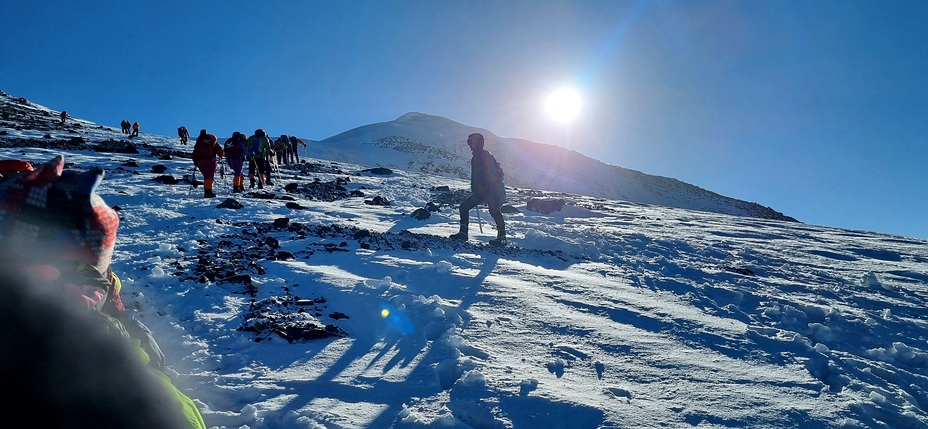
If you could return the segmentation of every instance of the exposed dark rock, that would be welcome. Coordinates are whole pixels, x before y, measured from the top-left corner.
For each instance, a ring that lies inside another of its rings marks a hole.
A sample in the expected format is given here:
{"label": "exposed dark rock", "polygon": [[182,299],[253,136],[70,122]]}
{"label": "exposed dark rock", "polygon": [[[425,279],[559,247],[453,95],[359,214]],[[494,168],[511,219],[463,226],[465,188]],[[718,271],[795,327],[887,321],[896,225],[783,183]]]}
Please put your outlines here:
{"label": "exposed dark rock", "polygon": [[380,196],[376,196],[371,200],[367,200],[366,199],[365,204],[374,205],[384,206],[388,206],[392,203],[389,200],[384,197]]}
{"label": "exposed dark rock", "polygon": [[228,198],[215,207],[218,208],[236,209],[242,209],[244,206],[238,201],[232,198]]}
{"label": "exposed dark rock", "polygon": [[421,208],[416,210],[415,210],[410,216],[415,219],[421,221],[429,219],[431,216],[431,212],[425,209]]}
{"label": "exposed dark rock", "polygon": [[567,202],[563,199],[545,199],[531,198],[527,201],[526,210],[547,214],[560,211]]}
{"label": "exposed dark rock", "polygon": [[321,339],[343,337],[348,336],[347,332],[332,324],[324,324],[312,315],[321,316],[324,301],[308,300],[290,296],[275,296],[251,303],[244,316],[244,321],[239,331],[254,332],[257,336],[255,340],[259,342],[268,339],[275,334],[290,343],[302,342]]}
{"label": "exposed dark rock", "polygon": [[362,170],[364,172],[368,172],[372,174],[379,175],[390,175],[394,173],[391,169],[380,167],[376,167],[374,168]]}
{"label": "exposed dark rock", "polygon": [[168,184],[173,185],[179,183],[178,179],[171,175],[162,175],[154,178],[151,180],[164,184]]}
{"label": "exposed dark rock", "polygon": [[[92,149],[98,152],[134,154],[138,154],[139,152],[136,146],[130,142],[110,140],[101,142]],[[69,143],[73,144],[77,143],[72,139]],[[83,139],[81,138],[79,143],[83,143]]]}
{"label": "exposed dark rock", "polygon": [[264,242],[265,245],[272,249],[276,249],[280,247],[280,243],[278,239],[274,238],[275,237],[267,236],[269,237],[265,237]]}

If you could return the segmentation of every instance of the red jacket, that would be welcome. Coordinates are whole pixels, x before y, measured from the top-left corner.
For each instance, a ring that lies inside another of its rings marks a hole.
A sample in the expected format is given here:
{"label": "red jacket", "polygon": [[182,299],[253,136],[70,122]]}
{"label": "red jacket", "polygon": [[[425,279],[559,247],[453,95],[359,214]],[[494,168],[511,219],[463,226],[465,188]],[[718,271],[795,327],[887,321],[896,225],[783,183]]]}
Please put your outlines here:
{"label": "red jacket", "polygon": [[195,163],[202,159],[213,159],[224,156],[224,152],[221,146],[219,145],[215,136],[211,134],[207,134],[205,138],[199,139],[196,143],[192,154],[192,158]]}

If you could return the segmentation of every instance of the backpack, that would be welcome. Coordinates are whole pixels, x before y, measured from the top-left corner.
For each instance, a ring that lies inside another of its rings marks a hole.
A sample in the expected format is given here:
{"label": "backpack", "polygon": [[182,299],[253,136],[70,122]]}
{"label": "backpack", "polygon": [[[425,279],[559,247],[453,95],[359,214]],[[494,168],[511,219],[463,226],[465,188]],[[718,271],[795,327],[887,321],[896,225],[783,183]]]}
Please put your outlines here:
{"label": "backpack", "polygon": [[264,158],[269,155],[270,145],[270,141],[267,136],[260,136],[254,135],[248,139],[249,146],[248,147],[248,156],[252,158]]}
{"label": "backpack", "polygon": [[224,148],[226,159],[241,158],[244,156],[244,146],[242,141],[234,139],[230,139],[230,140],[226,142]]}
{"label": "backpack", "polygon": [[504,176],[504,172],[499,162],[493,156],[493,160],[495,165],[495,171],[497,178],[499,181],[503,181]]}
{"label": "backpack", "polygon": [[[504,172],[500,164],[492,154],[485,150],[486,155],[483,155],[489,157],[493,164],[492,167],[487,167],[487,173],[495,176],[493,177],[488,177],[491,179],[502,182],[504,177]],[[488,164],[485,160],[483,164]]]}
{"label": "backpack", "polygon": [[213,143],[208,141],[205,139],[199,139],[195,144],[192,156],[193,160],[204,158],[213,158],[214,156]]}

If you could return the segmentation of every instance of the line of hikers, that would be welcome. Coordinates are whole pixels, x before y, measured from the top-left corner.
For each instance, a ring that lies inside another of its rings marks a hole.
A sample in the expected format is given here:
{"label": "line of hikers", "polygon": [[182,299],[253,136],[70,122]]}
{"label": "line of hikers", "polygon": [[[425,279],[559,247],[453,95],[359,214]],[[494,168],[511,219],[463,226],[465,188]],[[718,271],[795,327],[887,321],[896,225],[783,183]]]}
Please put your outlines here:
{"label": "line of hikers", "polygon": [[122,133],[131,137],[137,137],[139,134],[140,126],[138,120],[130,124],[130,122],[124,119],[121,122]]}
{"label": "line of hikers", "polygon": [[[250,188],[254,188],[257,181],[258,189],[263,189],[264,185],[272,185],[271,176],[272,166],[281,164],[282,159],[279,151],[275,151],[270,139],[263,129],[257,129],[250,138],[237,131],[221,147],[218,143],[217,137],[203,129],[197,139],[192,156],[195,166],[204,176],[204,197],[211,198],[216,196],[213,190],[215,173],[218,165],[224,156],[234,173],[232,193],[240,193],[245,191],[243,170],[245,161],[248,161],[249,170]],[[478,132],[468,136],[467,143],[472,152],[471,167],[471,195],[459,206],[460,228],[458,233],[454,234],[449,238],[464,241],[468,240],[469,211],[482,203],[486,203],[489,211],[497,226],[497,237],[488,243],[495,246],[503,246],[507,245],[505,223],[501,209],[506,200],[503,169],[493,155],[485,149],[484,136]],[[288,141],[295,151],[299,144],[307,145],[293,136],[282,135],[277,141],[279,147]]]}
{"label": "line of hikers", "polygon": [[284,164],[299,163],[298,145],[306,147],[306,143],[293,136],[282,135],[273,144],[264,129],[257,129],[251,137],[237,131],[221,146],[216,136],[202,129],[196,140],[192,154],[195,170],[199,170],[203,176],[204,198],[212,198],[216,196],[214,191],[215,175],[217,168],[224,159],[233,171],[233,193],[240,193],[245,191],[243,171],[247,161],[250,188],[263,189],[265,185],[273,185],[271,174],[274,167]]}

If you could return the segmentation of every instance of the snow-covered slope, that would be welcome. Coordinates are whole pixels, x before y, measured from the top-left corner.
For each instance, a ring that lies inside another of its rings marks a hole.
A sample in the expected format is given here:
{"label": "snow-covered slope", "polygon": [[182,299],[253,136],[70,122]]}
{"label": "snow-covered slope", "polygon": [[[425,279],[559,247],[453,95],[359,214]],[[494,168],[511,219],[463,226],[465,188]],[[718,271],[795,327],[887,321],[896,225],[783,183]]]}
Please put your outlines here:
{"label": "snow-covered slope", "polygon": [[[607,164],[568,149],[522,139],[498,137],[489,130],[467,126],[441,117],[417,113],[409,113],[393,121],[363,126],[312,144],[309,153],[316,158],[363,165],[379,166],[464,179],[469,177],[470,151],[464,142],[470,133],[477,132],[484,134],[488,148],[498,159],[506,172],[505,183],[509,187],[568,193],[725,214],[792,221],[796,220],[763,205],[723,196],[672,178],[650,175],[641,172]],[[55,125],[58,112],[3,94],[0,98],[0,111],[7,111],[9,118],[23,115],[16,110],[26,108],[35,118],[43,118],[51,126]],[[72,125],[97,126],[76,118]]]}
{"label": "snow-covered slope", "polygon": [[726,214],[784,220],[796,220],[760,204],[734,199],[670,178],[656,176],[603,163],[572,150],[522,139],[499,137],[488,130],[467,126],[445,118],[418,113],[409,113],[393,121],[363,126],[315,143],[311,151],[316,157],[366,165],[373,165],[466,179],[469,175],[469,150],[464,142],[470,133],[479,132],[485,136],[488,149],[498,158],[506,173],[505,183],[510,187],[545,190]]}
{"label": "snow-covered slope", "polygon": [[[189,151],[173,137],[144,134],[130,141],[115,130],[86,122],[56,124],[55,112],[30,104],[33,113],[0,122],[0,157],[44,161],[59,153],[75,168],[102,167],[107,173],[99,192],[121,217],[113,267],[123,280],[123,299],[154,332],[176,385],[196,400],[210,428],[313,428],[571,428],[928,428],[928,240],[564,194],[569,203],[559,212],[543,214],[526,210],[526,200],[542,191],[513,189],[511,202],[518,212],[505,214],[514,246],[499,249],[484,244],[496,234],[485,210],[472,217],[472,239],[464,244],[444,238],[457,229],[456,196],[468,186],[465,180],[402,170],[380,176],[367,171],[372,166],[310,159],[298,166],[282,166],[277,185],[258,193],[230,194],[229,176],[217,180],[218,199],[206,199],[184,179],[174,185],[157,180],[163,173],[180,179],[190,171]],[[430,203],[440,206],[423,221],[409,215]],[[16,420],[11,409],[0,421]],[[371,204],[379,196],[390,205]],[[231,196],[241,205],[224,204]]]}

